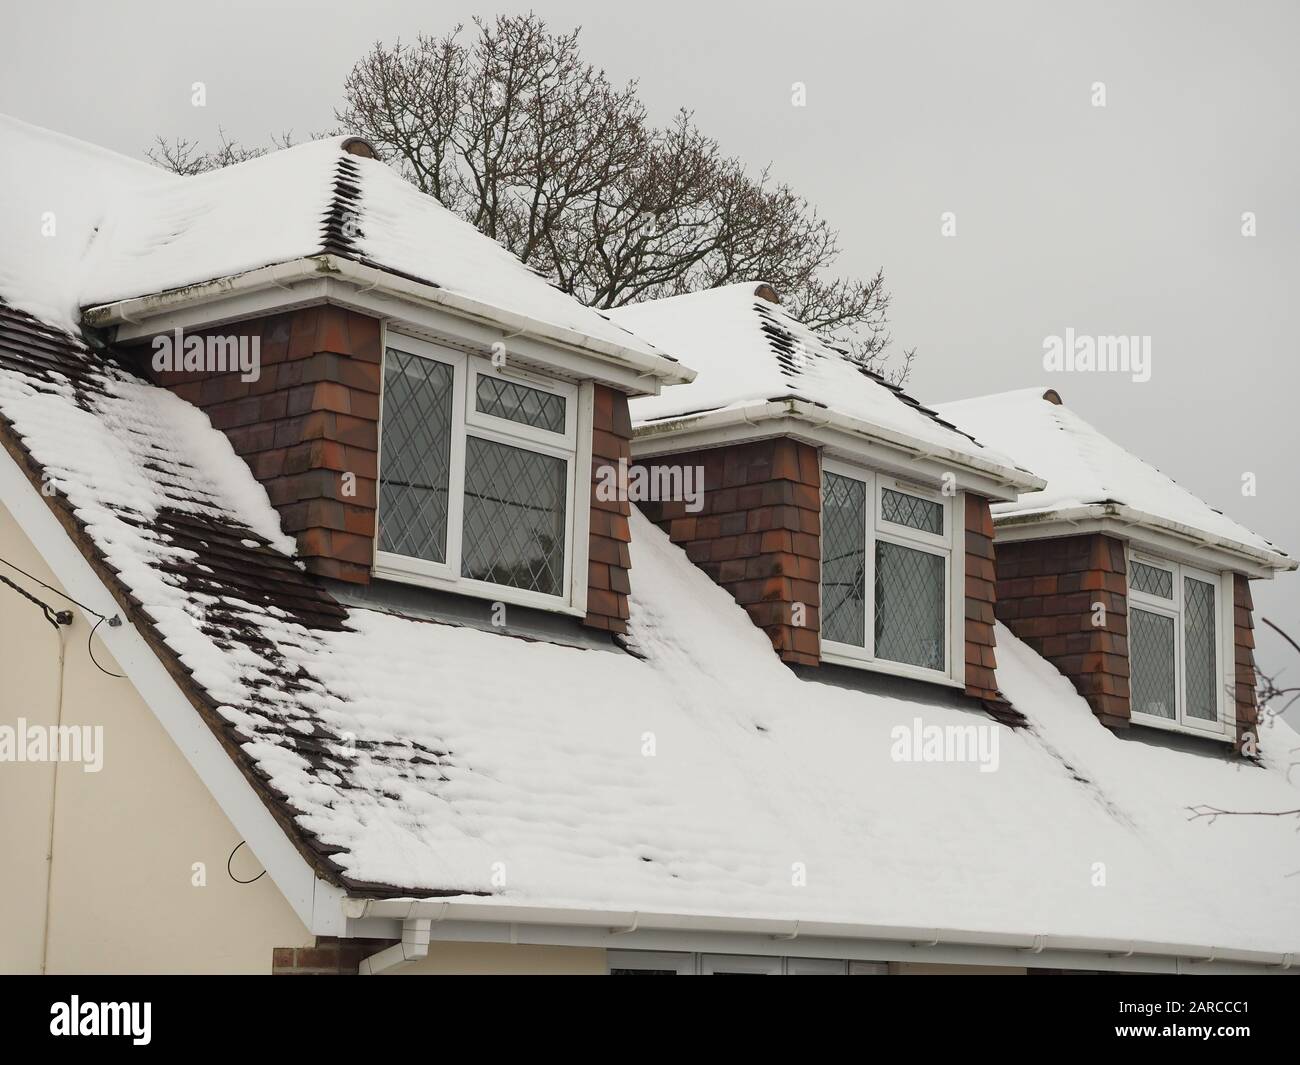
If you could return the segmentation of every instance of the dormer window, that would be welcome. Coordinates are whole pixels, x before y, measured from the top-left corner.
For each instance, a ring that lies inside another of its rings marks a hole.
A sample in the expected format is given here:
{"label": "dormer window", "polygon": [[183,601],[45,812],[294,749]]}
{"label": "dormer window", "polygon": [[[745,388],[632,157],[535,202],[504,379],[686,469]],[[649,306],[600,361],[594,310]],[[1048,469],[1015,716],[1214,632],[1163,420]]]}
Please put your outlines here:
{"label": "dormer window", "polygon": [[928,680],[953,677],[953,592],[951,576],[956,531],[951,497],[826,458],[823,465],[822,512],[822,658],[827,661],[871,667]]}
{"label": "dormer window", "polygon": [[576,611],[572,591],[575,562],[574,551],[578,401],[576,386],[510,370],[498,370],[490,361],[404,335],[390,334],[385,350],[381,414],[376,574],[518,604]]}
{"label": "dormer window", "polygon": [[1128,606],[1131,711],[1133,721],[1162,727],[1221,733],[1225,732],[1223,655],[1220,649],[1220,578],[1211,573],[1136,552],[1129,553]]}

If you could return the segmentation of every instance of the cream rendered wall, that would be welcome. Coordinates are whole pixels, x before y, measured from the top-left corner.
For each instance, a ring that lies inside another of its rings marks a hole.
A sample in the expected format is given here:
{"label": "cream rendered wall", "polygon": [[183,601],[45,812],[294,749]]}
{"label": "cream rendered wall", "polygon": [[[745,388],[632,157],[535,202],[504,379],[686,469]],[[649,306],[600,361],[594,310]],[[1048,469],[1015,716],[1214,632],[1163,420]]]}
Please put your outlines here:
{"label": "cream rendered wall", "polygon": [[[0,972],[39,972],[42,945],[47,847],[53,768],[49,763],[0,762],[0,901]],[[59,679],[58,658],[61,640],[37,609],[6,585],[0,585],[0,724],[13,727],[21,716],[34,724],[49,725],[53,720]],[[48,570],[32,568],[35,555],[7,512],[0,506],[0,556],[48,580]],[[10,568],[0,565],[0,575],[26,583]]]}
{"label": "cream rendered wall", "polygon": [[[57,714],[60,636],[63,644],[63,724],[103,725],[103,769],[91,774],[75,763],[58,764],[46,971],[53,973],[173,972],[269,973],[274,946],[311,946],[315,941],[267,875],[249,885],[236,884],[225,866],[240,837],[128,680],[110,678],[94,666],[87,653],[89,626],[78,610],[74,624],[55,633],[36,606],[0,584],[0,724],[14,726],[19,716],[34,724],[53,725]],[[55,765],[0,762],[0,972],[39,973],[45,936],[46,860]],[[7,510],[0,506],[0,556],[55,587],[60,586]],[[242,880],[255,876],[262,868],[246,846],[235,857],[232,869]],[[122,672],[97,639],[94,654],[107,670]],[[192,886],[194,862],[206,865],[206,887]],[[0,572],[29,589],[32,583],[1,564]],[[66,606],[38,587],[41,598]]]}

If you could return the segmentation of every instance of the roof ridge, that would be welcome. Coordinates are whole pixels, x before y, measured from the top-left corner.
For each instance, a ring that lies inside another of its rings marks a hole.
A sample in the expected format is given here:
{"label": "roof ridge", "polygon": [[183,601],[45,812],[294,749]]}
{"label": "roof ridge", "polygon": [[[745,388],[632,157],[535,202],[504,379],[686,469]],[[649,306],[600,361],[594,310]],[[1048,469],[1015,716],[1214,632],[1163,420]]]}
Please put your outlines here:
{"label": "roof ridge", "polygon": [[340,150],[334,173],[330,200],[322,222],[322,252],[360,261],[364,260],[355,240],[365,235],[360,228],[361,214],[361,175],[356,156]]}
{"label": "roof ridge", "polygon": [[770,337],[768,342],[786,374],[797,374],[801,372],[772,335],[775,331],[781,331],[793,342],[800,343],[800,338],[784,325],[782,319],[792,322],[811,335],[824,347],[852,365],[860,373],[889,390],[897,399],[944,428],[966,438],[982,450],[987,448],[972,435],[960,429],[904,390],[902,386],[885,378],[882,374],[870,368],[852,356],[850,352],[832,338],[822,336],[811,327],[800,321],[779,305],[755,295],[753,299],[753,308],[763,322],[759,328]]}

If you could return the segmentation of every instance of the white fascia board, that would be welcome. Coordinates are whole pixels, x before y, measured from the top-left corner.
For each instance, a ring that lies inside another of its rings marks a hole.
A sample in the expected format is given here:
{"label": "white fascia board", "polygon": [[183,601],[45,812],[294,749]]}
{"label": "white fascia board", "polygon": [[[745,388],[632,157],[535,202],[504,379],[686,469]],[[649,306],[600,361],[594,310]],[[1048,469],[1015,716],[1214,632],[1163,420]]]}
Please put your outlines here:
{"label": "white fascia board", "polygon": [[716,447],[785,435],[824,449],[826,453],[912,479],[942,486],[945,473],[955,476],[955,488],[1000,501],[1015,501],[1021,493],[1040,490],[1047,482],[1024,471],[980,459],[836,413],[803,400],[792,398],[764,402],[679,417],[635,424],[631,453],[637,458]]}
{"label": "white fascia board", "polygon": [[[297,290],[328,278],[343,283],[328,300],[398,321],[406,321],[402,307],[412,314],[421,307],[436,307],[472,322],[482,323],[500,340],[502,335],[529,338],[568,354],[584,357],[595,367],[618,370],[619,381],[636,382],[635,394],[655,395],[663,384],[684,384],[694,380],[696,372],[669,358],[593,337],[579,331],[548,323],[440,288],[330,254],[321,254],[177,289],[85,308],[82,322],[91,328],[118,326],[117,340],[124,341],[150,336],[178,325],[215,325],[269,311],[307,305]],[[381,300],[376,311],[374,302],[351,303],[348,295],[367,295]]]}
{"label": "white fascia board", "polygon": [[1213,571],[1232,570],[1256,578],[1272,578],[1276,573],[1294,571],[1300,563],[1284,555],[1208,534],[1180,523],[1141,511],[1123,504],[1101,503],[1045,511],[994,515],[995,542],[1015,542],[1101,532],[1134,543],[1156,554]]}
{"label": "white fascia board", "polygon": [[[120,626],[101,625],[97,634],[129,680],[309,931],[319,935],[340,935],[345,927],[341,906],[344,890],[322,881],[288,837],[136,627],[124,617]],[[69,595],[109,616],[123,615],[114,598],[42,497],[7,451],[0,447],[0,499]],[[105,683],[122,683],[105,677]]]}
{"label": "white fascia board", "polygon": [[389,330],[412,334],[423,339],[485,358],[492,358],[497,344],[504,344],[507,361],[573,382],[594,381],[634,395],[658,394],[661,380],[643,372],[592,354],[565,348],[529,335],[515,332],[500,325],[461,315],[440,306],[424,305],[386,295],[378,290],[364,290],[347,283],[337,283],[332,287],[329,302],[381,319]]}
{"label": "white fascia board", "polygon": [[303,281],[234,294],[220,301],[186,304],[137,322],[120,322],[111,338],[118,344],[145,339],[177,329],[188,330],[208,329],[266,315],[283,313],[327,303],[380,319],[387,328],[485,358],[493,357],[494,344],[504,344],[509,358],[517,364],[574,382],[589,380],[640,396],[658,391],[658,381],[591,355],[577,353],[435,307],[387,297],[333,277],[317,277]]}
{"label": "white fascia board", "polygon": [[[778,920],[721,916],[531,907],[442,899],[348,899],[343,906],[349,918],[349,935],[374,935],[381,927],[389,935],[407,919],[430,919],[431,938],[446,941],[526,943],[618,949],[833,958],[854,960],[917,961],[947,964],[1032,966],[1177,973],[1300,972],[1300,954],[1106,938],[983,932],[972,930]],[[387,927],[376,924],[379,918],[391,922]]]}

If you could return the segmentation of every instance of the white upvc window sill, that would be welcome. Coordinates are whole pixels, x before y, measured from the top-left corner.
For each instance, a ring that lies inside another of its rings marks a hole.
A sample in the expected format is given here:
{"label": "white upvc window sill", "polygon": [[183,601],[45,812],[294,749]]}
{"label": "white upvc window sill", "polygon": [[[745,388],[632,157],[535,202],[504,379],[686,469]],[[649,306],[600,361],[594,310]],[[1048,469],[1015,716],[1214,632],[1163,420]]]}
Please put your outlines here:
{"label": "white upvc window sill", "polygon": [[432,588],[483,600],[533,608],[579,617],[585,617],[585,609],[576,607],[559,598],[527,590],[461,577],[451,576],[444,567],[406,556],[377,551],[372,571],[373,577],[424,587]]}
{"label": "white upvc window sill", "polygon": [[1179,734],[1219,740],[1230,743],[1235,742],[1235,728],[1231,731],[1221,722],[1206,723],[1208,727],[1202,728],[1187,723],[1144,713],[1130,711],[1130,722],[1132,726],[1147,728]]}
{"label": "white upvc window sill", "polygon": [[858,648],[823,640],[821,644],[821,662],[891,676],[916,680],[961,690],[965,689],[964,681],[957,680],[948,673],[882,659],[868,657]]}

